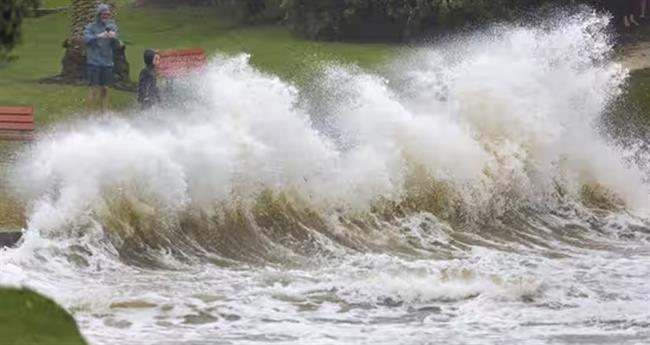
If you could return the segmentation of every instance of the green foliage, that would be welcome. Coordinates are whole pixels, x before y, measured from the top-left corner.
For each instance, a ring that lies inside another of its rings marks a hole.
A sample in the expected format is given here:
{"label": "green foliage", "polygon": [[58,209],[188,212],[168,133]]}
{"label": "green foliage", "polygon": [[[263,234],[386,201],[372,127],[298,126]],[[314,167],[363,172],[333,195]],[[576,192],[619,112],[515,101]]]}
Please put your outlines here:
{"label": "green foliage", "polygon": [[282,0],[139,0],[142,5],[173,7],[199,6],[216,8],[222,13],[226,13],[239,21],[249,23],[257,23],[281,20],[284,14],[279,7]]}
{"label": "green foliage", "polygon": [[447,29],[469,24],[481,23],[512,18],[521,10],[540,6],[545,3],[553,3],[565,5],[567,1],[555,0],[283,0],[282,6],[286,13],[286,17],[291,28],[295,31],[313,39],[337,39],[341,38],[362,39],[400,39],[409,38],[433,30],[443,28]]}
{"label": "green foliage", "polygon": [[246,8],[245,17],[249,22],[272,21],[281,19],[283,17],[283,13],[280,6],[281,4],[281,0],[246,0]]}
{"label": "green foliage", "polygon": [[19,345],[28,344],[32,345],[51,344],[82,345],[86,343],[81,335],[73,318],[53,301],[28,290],[8,289],[2,288],[0,292],[0,332],[2,344],[11,345]]}
{"label": "green foliage", "polygon": [[21,26],[23,19],[28,11],[38,7],[38,0],[0,0],[0,62],[11,58],[10,53],[13,48],[20,42],[21,36]]}

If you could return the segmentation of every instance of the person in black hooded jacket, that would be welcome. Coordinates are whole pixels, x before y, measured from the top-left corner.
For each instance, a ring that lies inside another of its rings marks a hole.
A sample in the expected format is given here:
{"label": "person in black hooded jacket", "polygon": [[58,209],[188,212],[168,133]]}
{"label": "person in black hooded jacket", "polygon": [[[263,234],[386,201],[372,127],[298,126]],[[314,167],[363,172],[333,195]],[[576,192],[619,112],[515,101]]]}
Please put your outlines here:
{"label": "person in black hooded jacket", "polygon": [[155,68],[159,61],[160,57],[157,52],[151,49],[147,49],[144,53],[144,58],[145,66],[140,73],[139,77],[138,94],[138,101],[140,104],[142,109],[147,109],[160,102],[159,91],[157,85],[157,80]]}

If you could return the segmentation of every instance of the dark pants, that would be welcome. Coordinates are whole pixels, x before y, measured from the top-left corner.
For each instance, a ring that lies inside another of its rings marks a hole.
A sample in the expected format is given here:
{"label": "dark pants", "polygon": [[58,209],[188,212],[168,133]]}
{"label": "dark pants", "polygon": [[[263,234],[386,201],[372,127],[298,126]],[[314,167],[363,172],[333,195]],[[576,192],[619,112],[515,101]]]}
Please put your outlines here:
{"label": "dark pants", "polygon": [[87,77],[89,86],[110,86],[113,81],[113,66],[105,66],[87,65]]}

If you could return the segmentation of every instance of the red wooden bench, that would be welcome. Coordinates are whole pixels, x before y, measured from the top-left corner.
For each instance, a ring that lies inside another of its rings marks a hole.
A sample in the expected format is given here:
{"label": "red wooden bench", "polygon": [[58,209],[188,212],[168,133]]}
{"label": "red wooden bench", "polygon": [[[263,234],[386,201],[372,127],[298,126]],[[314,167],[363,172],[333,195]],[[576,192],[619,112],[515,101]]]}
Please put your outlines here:
{"label": "red wooden bench", "polygon": [[33,107],[0,107],[0,140],[33,140],[34,120],[33,111]]}
{"label": "red wooden bench", "polygon": [[168,78],[184,74],[190,71],[204,66],[206,62],[206,58],[204,50],[201,48],[191,48],[187,49],[176,49],[159,51],[160,59],[157,69],[159,75]]}

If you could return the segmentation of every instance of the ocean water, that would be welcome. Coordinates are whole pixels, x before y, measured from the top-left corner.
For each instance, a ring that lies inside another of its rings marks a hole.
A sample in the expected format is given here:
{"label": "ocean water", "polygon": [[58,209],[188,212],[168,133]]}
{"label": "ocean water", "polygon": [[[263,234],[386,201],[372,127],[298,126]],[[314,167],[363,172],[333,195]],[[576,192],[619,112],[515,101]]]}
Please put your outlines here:
{"label": "ocean water", "polygon": [[585,11],[531,26],[504,25],[405,52],[378,72],[369,72],[355,66],[331,64],[315,66],[315,83],[302,88],[251,67],[246,56],[214,57],[203,72],[176,83],[176,98],[168,106],[141,113],[116,114],[110,120],[63,124],[22,154],[12,167],[14,186],[28,206],[28,225],[19,247],[0,251],[0,285],[27,286],[54,298],[72,313],[90,344],[648,344],[650,337],[650,156],[642,140],[607,128],[606,109],[620,96],[629,72],[612,60],[612,41],[606,30],[609,18]]}

